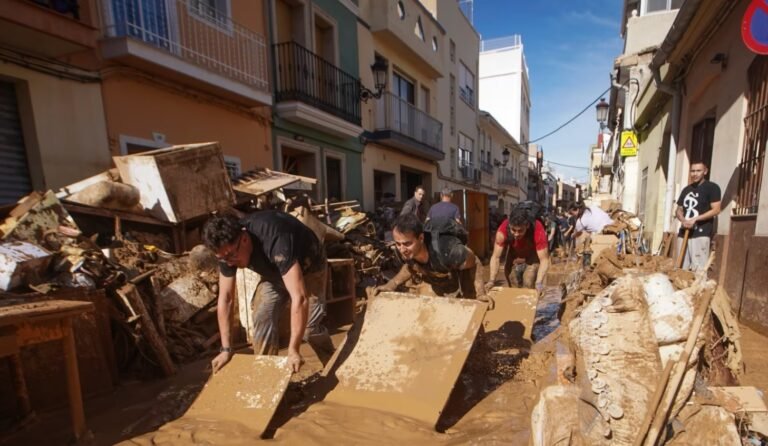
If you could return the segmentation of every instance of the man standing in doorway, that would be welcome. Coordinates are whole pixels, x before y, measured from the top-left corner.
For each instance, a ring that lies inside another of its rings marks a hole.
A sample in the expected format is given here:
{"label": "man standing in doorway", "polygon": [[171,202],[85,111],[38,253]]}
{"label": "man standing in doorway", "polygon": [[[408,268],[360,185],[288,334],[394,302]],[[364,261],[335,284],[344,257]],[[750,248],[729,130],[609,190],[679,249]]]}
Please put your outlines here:
{"label": "man standing in doorway", "polygon": [[427,213],[426,208],[426,204],[424,201],[425,189],[421,186],[417,186],[411,199],[407,200],[404,204],[400,215],[413,214],[423,223],[425,222]]}
{"label": "man standing in doorway", "polygon": [[428,220],[443,217],[455,220],[458,224],[462,224],[459,208],[452,201],[452,192],[448,187],[442,189],[441,194],[441,201],[431,206],[426,218]]}
{"label": "man standing in doorway", "polygon": [[685,237],[686,231],[688,235],[687,246],[683,255],[683,268],[695,271],[705,268],[709,256],[711,239],[714,229],[714,220],[721,210],[721,191],[718,185],[707,180],[708,168],[704,162],[698,161],[691,164],[690,171],[691,183],[683,189],[677,201],[676,217],[682,223],[679,232],[679,237]]}

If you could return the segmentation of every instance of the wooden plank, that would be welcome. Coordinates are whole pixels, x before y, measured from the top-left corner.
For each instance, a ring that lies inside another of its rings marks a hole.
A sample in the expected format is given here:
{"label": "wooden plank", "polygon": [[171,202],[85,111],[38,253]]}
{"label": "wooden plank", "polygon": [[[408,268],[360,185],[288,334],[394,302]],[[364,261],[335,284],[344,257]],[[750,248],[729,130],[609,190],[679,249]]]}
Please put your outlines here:
{"label": "wooden plank", "polygon": [[513,341],[531,340],[532,330],[535,319],[538,297],[536,290],[519,288],[496,287],[491,290],[490,295],[494,301],[494,308],[486,312],[483,322],[484,329],[487,334],[498,332]]}
{"label": "wooden plank", "polygon": [[71,319],[68,318],[63,321],[64,331],[64,336],[62,340],[66,370],[67,388],[69,400],[69,406],[73,429],[74,436],[76,440],[83,438],[87,431],[84,412],[81,387],[74,336]]}
{"label": "wooden plank", "polygon": [[88,311],[92,311],[94,307],[92,303],[75,301],[50,300],[48,301],[42,301],[4,305],[0,304],[0,326],[16,325],[25,322],[43,319],[47,317],[57,318],[79,314]]}
{"label": "wooden plank", "polygon": [[646,440],[644,444],[650,446],[656,445],[658,439],[662,432],[663,428],[666,423],[669,412],[674,402],[681,383],[687,369],[687,365],[698,338],[699,333],[706,317],[710,312],[710,305],[714,294],[713,290],[705,290],[696,296],[700,303],[693,320],[687,341],[685,347],[678,360],[674,365],[674,369],[664,392],[663,397],[647,435]]}
{"label": "wooden plank", "polygon": [[292,374],[287,365],[287,357],[235,354],[227,365],[209,379],[196,399],[185,414],[180,418],[164,425],[157,430],[133,439],[132,444],[189,444],[199,442],[207,444],[233,444],[233,440],[240,444],[256,444],[266,430],[284,395]]}
{"label": "wooden plank", "polygon": [[18,354],[19,350],[19,346],[17,341],[17,337],[15,331],[13,331],[6,333],[0,333],[0,358],[12,355]]}
{"label": "wooden plank", "polygon": [[64,328],[61,318],[32,322],[24,322],[17,325],[17,341],[20,347],[61,339],[65,336]]}
{"label": "wooden plank", "polygon": [[156,326],[135,286],[130,283],[117,290],[117,293],[126,298],[131,304],[141,318],[141,325],[142,333],[153,350],[162,370],[166,376],[170,376],[176,373],[176,368],[169,354],[164,341],[158,333]]}
{"label": "wooden plank", "polygon": [[167,333],[165,321],[165,316],[163,312],[162,306],[160,303],[160,295],[162,288],[160,284],[160,281],[157,277],[153,276],[150,279],[154,305],[153,308],[156,314],[157,319],[156,320],[158,332],[163,339],[167,339]]}
{"label": "wooden plank", "polygon": [[18,354],[14,354],[9,357],[14,388],[22,417],[24,417],[31,413],[31,404],[22,365],[21,359]]}
{"label": "wooden plank", "polygon": [[417,419],[434,426],[449,397],[481,326],[486,304],[474,300],[439,298],[387,292],[379,295],[369,304],[360,336],[349,355],[335,372],[339,382],[335,389],[326,397],[327,401],[391,412]]}
{"label": "wooden plank", "polygon": [[150,216],[116,210],[110,210],[83,205],[65,201],[62,204],[65,209],[72,214],[82,214],[107,218],[111,220],[115,217],[121,218],[122,220],[166,227],[174,227],[178,224],[159,220]]}

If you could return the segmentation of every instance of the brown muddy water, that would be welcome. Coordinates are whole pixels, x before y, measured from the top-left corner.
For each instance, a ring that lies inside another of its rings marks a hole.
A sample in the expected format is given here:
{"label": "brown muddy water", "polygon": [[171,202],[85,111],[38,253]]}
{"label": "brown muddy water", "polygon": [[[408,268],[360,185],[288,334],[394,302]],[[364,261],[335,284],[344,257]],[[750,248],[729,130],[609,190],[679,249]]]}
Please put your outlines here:
{"label": "brown muddy water", "polygon": [[[530,433],[530,413],[541,388],[554,383],[555,369],[553,357],[556,346],[552,335],[534,345],[516,335],[495,331],[479,335],[436,426],[391,413],[325,402],[324,397],[334,386],[333,378],[320,377],[321,365],[309,347],[303,346],[302,352],[307,362],[300,373],[294,376],[264,436],[244,423],[218,420],[213,417],[200,418],[182,417],[195,399],[210,374],[207,359],[186,365],[174,378],[148,383],[134,383],[122,386],[115,393],[86,401],[86,415],[93,437],[87,444],[162,445],[243,445],[262,440],[279,444],[323,445],[394,444],[492,444],[521,445],[528,444]],[[0,445],[43,445],[70,444],[67,411],[42,415],[32,427],[0,439]],[[539,340],[556,329],[557,308],[561,290],[557,287],[549,287],[538,306],[535,329]],[[337,346],[346,334],[337,332],[333,338]]]}

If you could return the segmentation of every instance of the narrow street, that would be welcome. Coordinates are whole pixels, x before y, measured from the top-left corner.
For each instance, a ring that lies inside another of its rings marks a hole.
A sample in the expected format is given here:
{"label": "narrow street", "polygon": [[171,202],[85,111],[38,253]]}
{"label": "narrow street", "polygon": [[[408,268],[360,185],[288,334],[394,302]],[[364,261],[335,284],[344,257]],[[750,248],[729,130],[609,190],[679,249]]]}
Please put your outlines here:
{"label": "narrow street", "polygon": [[768,445],[768,205],[768,0],[578,0],[557,3],[498,0],[0,0],[0,445],[231,445],[261,442],[307,445],[478,444],[549,445]]}

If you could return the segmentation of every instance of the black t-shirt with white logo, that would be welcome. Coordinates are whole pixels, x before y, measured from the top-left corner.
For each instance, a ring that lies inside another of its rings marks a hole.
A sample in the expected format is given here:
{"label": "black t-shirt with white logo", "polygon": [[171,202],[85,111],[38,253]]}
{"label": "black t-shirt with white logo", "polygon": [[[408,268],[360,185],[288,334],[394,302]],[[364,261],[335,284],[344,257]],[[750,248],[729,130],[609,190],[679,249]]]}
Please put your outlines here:
{"label": "black t-shirt with white logo", "polygon": [[[298,261],[304,274],[317,271],[324,266],[324,252],[321,244],[313,232],[296,218],[289,214],[273,210],[254,212],[242,219],[241,223],[251,238],[253,246],[248,268],[258,273],[268,280],[279,282],[284,274]],[[226,277],[233,277],[238,269],[223,262],[219,262],[220,273]]]}
{"label": "black t-shirt with white logo", "polygon": [[[721,202],[721,191],[718,185],[703,179],[702,182],[688,185],[682,191],[677,202],[678,206],[682,206],[685,219],[692,219],[711,210],[711,203]],[[688,237],[712,237],[714,222],[714,218],[696,222],[691,231]],[[684,236],[685,228],[681,227],[679,233],[680,236]]]}

